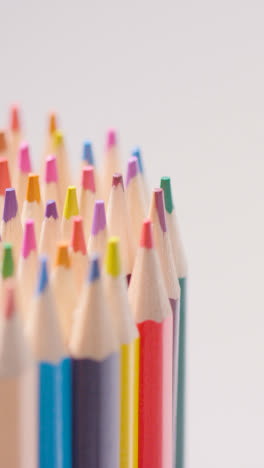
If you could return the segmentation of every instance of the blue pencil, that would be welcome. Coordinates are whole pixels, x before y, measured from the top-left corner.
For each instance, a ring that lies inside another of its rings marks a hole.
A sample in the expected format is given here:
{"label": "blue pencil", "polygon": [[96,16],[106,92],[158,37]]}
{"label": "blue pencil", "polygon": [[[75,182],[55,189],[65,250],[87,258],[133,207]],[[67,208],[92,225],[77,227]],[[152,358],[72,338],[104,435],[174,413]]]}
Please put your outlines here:
{"label": "blue pencil", "polygon": [[54,298],[49,285],[47,263],[47,257],[41,256],[37,290],[33,300],[33,304],[27,330],[34,355],[38,363],[39,397],[38,409],[39,413],[39,468],[72,468],[71,429],[72,424],[71,405],[71,360],[66,351],[63,341],[57,318]]}

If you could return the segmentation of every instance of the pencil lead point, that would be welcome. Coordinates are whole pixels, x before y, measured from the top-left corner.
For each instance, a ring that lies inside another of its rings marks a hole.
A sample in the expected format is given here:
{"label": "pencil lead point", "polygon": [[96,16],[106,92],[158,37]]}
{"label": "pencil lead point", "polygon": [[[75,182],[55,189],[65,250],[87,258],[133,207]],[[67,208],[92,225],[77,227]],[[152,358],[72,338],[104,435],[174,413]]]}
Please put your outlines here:
{"label": "pencil lead point", "polygon": [[67,190],[66,198],[65,200],[63,214],[64,218],[68,219],[68,220],[73,216],[77,216],[79,213],[79,211],[77,199],[76,187],[74,186],[69,186]]}
{"label": "pencil lead point", "polygon": [[88,281],[91,283],[100,278],[99,258],[100,257],[96,254],[93,254],[91,258],[89,275],[88,277]]}
{"label": "pencil lead point", "polygon": [[7,188],[5,192],[4,206],[3,213],[3,220],[6,222],[15,217],[17,213],[18,207],[15,189],[13,188]]}
{"label": "pencil lead point", "polygon": [[64,140],[63,134],[61,130],[58,130],[56,129],[53,134],[53,140],[55,149],[56,149],[60,146],[61,146]]}
{"label": "pencil lead point", "polygon": [[59,218],[58,217],[57,209],[56,204],[57,203],[53,200],[48,200],[46,204],[45,213],[45,217],[48,218],[53,217],[55,219]]}
{"label": "pencil lead point", "polygon": [[139,169],[140,173],[144,173],[143,168],[141,155],[141,151],[139,147],[134,147],[132,150],[131,155],[137,158],[138,162]]}
{"label": "pencil lead point", "polygon": [[167,230],[166,219],[165,214],[164,197],[163,190],[162,188],[158,188],[153,190],[153,195],[155,199],[155,204],[158,215],[160,225],[163,232],[166,232]]}
{"label": "pencil lead point", "polygon": [[36,242],[34,224],[34,220],[32,219],[28,219],[27,221],[26,219],[24,233],[22,247],[22,256],[26,259],[31,252],[32,251],[36,250]]}
{"label": "pencil lead point", "polygon": [[117,144],[117,135],[115,129],[109,129],[107,133],[106,140],[106,147],[108,151],[110,149]]}
{"label": "pencil lead point", "polygon": [[0,195],[5,195],[5,189],[11,187],[10,175],[9,171],[8,162],[7,158],[3,157],[0,157]]}
{"label": "pencil lead point", "polygon": [[35,202],[40,203],[41,198],[40,195],[39,176],[38,174],[33,173],[29,173],[28,177],[28,181],[27,190],[26,199],[28,202],[32,202],[37,201]]}
{"label": "pencil lead point", "polygon": [[128,186],[131,180],[132,179],[138,174],[139,170],[138,161],[137,157],[133,156],[128,160],[127,172],[126,177],[126,187]]}
{"label": "pencil lead point", "polygon": [[84,166],[82,170],[82,182],[81,180],[82,187],[86,190],[91,190],[94,194],[96,189],[95,186],[94,171],[94,167],[91,165],[86,165],[88,166]]}
{"label": "pencil lead point", "polygon": [[105,264],[106,268],[106,272],[110,275],[115,277],[119,275],[121,272],[121,267],[120,246],[120,241],[118,237],[113,237],[109,238],[107,245]]}
{"label": "pencil lead point", "polygon": [[4,130],[0,130],[0,151],[2,152],[6,150],[7,148],[6,132]]}
{"label": "pencil lead point", "polygon": [[21,172],[29,173],[32,169],[31,168],[31,164],[29,150],[29,146],[27,142],[22,142],[19,147],[17,165]]}
{"label": "pencil lead point", "polygon": [[10,127],[13,132],[16,132],[20,130],[20,123],[19,108],[17,105],[13,105],[10,110]]}
{"label": "pencil lead point", "polygon": [[68,247],[68,243],[66,242],[59,242],[57,248],[57,254],[56,259],[55,266],[63,266],[66,268],[70,268],[70,260]]}
{"label": "pencil lead point", "polygon": [[82,160],[87,162],[88,165],[94,165],[94,161],[92,145],[91,141],[86,141],[83,143],[83,147]]}
{"label": "pencil lead point", "polygon": [[48,124],[49,130],[50,135],[51,135],[56,131],[57,125],[56,118],[56,114],[53,112],[52,111],[49,115],[49,120]]}
{"label": "pencil lead point", "polygon": [[104,230],[104,229],[106,225],[106,218],[104,201],[100,200],[96,200],[95,202],[94,209],[92,225],[91,232],[93,236],[97,235],[100,230]]}
{"label": "pencil lead point", "polygon": [[48,260],[47,256],[44,255],[40,257],[39,265],[40,263],[39,270],[38,280],[37,289],[37,294],[40,295],[46,288],[48,284],[48,273],[47,264]]}
{"label": "pencil lead point", "polygon": [[141,235],[140,246],[143,247],[150,249],[153,247],[153,238],[152,227],[152,223],[150,219],[147,219],[143,221]]}
{"label": "pencil lead point", "polygon": [[45,182],[48,183],[52,182],[56,182],[58,181],[57,166],[56,156],[54,155],[50,155],[46,157],[45,172]]}
{"label": "pencil lead point", "polygon": [[84,255],[87,253],[85,241],[83,229],[83,218],[80,216],[78,216],[74,218],[73,223],[73,229],[72,233],[71,246],[74,252],[80,251]]}
{"label": "pencil lead point", "polygon": [[124,190],[123,179],[122,174],[118,173],[114,173],[112,179],[112,187],[118,187],[118,185],[122,185],[121,186],[124,192]]}
{"label": "pencil lead point", "polygon": [[4,246],[3,258],[2,269],[2,277],[5,279],[14,275],[14,265],[12,251],[12,244],[10,243],[5,243]]}
{"label": "pencil lead point", "polygon": [[162,176],[160,183],[160,187],[163,189],[164,193],[165,208],[168,213],[170,214],[173,210],[174,206],[173,201],[171,189],[171,181],[170,177],[164,176],[163,178]]}

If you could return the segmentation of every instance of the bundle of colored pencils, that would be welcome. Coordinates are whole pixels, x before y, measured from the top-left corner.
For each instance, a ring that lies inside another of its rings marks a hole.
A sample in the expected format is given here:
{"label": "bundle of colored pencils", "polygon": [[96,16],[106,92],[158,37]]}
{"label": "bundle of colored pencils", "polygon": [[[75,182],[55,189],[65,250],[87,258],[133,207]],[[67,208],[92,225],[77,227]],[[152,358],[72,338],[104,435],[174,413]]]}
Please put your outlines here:
{"label": "bundle of colored pencils", "polygon": [[162,177],[160,187],[149,193],[143,168],[140,149],[134,148],[128,161],[125,183],[122,174],[116,132],[108,131],[101,170],[96,168],[91,142],[85,141],[76,186],[73,179],[63,133],[57,129],[56,114],[50,114],[45,146],[39,172],[33,173],[29,145],[24,139],[18,107],[12,107],[8,131],[0,133],[0,195],[1,233],[0,324],[0,468],[184,468],[184,405],[186,265],[172,198],[170,178]]}

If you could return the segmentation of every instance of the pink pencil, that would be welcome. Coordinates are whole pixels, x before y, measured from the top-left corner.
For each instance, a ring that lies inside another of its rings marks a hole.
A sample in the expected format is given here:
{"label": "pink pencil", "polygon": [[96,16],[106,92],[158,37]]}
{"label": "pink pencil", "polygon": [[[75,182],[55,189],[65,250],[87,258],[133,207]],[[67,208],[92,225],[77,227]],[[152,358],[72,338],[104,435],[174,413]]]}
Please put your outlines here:
{"label": "pink pencil", "polygon": [[24,201],[25,201],[26,197],[28,180],[28,176],[32,169],[30,157],[29,146],[27,142],[22,142],[19,147],[17,157],[17,168],[15,176],[15,184],[19,209],[20,213],[21,213]]}
{"label": "pink pencil", "polygon": [[79,207],[80,205],[80,214],[83,218],[83,222],[84,228],[85,238],[88,239],[90,235],[93,214],[94,204],[96,197],[96,189],[94,171],[94,167],[90,165],[88,166],[84,166],[82,170],[82,176],[81,185]]}

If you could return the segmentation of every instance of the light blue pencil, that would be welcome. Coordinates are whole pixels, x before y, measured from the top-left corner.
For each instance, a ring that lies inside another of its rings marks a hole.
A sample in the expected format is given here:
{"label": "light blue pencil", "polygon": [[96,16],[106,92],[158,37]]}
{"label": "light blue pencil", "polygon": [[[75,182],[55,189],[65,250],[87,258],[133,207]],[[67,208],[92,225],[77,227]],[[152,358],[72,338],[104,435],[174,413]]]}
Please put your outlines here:
{"label": "light blue pencil", "polygon": [[66,353],[58,323],[53,295],[49,285],[47,263],[47,257],[43,256],[40,259],[40,266],[36,293],[33,300],[33,305],[29,319],[27,331],[32,347],[33,352],[38,362],[39,402],[38,406],[39,416],[39,468],[72,468],[71,432],[72,420],[71,375],[71,359]]}

